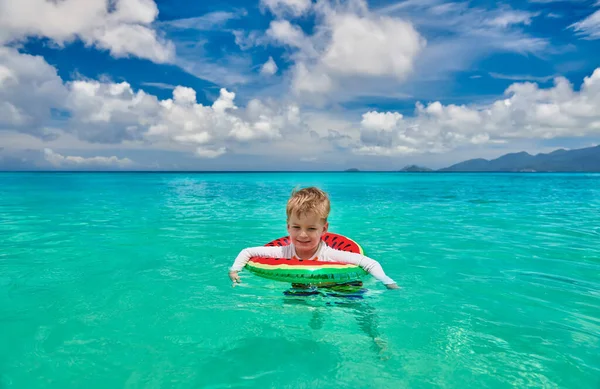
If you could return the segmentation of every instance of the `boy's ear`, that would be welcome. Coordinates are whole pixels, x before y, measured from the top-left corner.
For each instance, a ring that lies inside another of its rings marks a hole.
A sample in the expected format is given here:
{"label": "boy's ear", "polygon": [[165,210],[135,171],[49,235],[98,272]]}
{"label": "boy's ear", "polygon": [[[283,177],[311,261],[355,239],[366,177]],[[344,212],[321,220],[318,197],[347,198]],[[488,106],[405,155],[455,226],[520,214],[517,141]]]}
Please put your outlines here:
{"label": "boy's ear", "polygon": [[328,230],[328,222],[327,222],[324,224],[324,228],[323,233],[326,233]]}

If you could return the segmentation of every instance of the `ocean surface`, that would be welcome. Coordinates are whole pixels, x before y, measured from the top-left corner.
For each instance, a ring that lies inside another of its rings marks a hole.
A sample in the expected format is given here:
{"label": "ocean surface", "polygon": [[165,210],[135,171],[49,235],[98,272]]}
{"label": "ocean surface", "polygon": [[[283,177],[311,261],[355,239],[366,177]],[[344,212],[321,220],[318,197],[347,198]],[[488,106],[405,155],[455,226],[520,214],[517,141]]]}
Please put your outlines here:
{"label": "ocean surface", "polygon": [[[600,389],[600,174],[237,173],[0,173],[0,388],[36,389],[41,388],[352,388],[547,388]],[[241,248],[261,245],[286,234],[285,203],[293,187],[317,185],[331,195],[330,231],[354,238],[403,289],[389,290],[372,278],[365,278],[362,299],[328,296],[285,296],[290,284],[263,279],[244,271],[241,285],[233,288],[226,272]]]}

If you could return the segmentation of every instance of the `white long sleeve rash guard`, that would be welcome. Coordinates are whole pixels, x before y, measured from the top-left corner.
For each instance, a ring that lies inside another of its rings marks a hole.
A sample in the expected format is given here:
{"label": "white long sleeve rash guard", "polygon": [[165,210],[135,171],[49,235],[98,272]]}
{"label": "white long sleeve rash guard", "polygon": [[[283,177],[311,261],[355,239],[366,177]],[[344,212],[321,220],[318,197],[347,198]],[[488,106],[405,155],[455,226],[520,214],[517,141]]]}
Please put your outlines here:
{"label": "white long sleeve rash guard", "polygon": [[[379,263],[375,260],[361,254],[337,250],[327,246],[324,242],[320,242],[319,246],[316,252],[310,260],[315,260],[333,262],[342,262],[357,265],[363,269],[385,285],[394,284],[395,281],[388,277]],[[264,246],[247,248],[242,250],[238,255],[229,270],[238,272],[242,270],[251,257],[281,258],[298,259],[294,244],[283,246],[266,247]]]}

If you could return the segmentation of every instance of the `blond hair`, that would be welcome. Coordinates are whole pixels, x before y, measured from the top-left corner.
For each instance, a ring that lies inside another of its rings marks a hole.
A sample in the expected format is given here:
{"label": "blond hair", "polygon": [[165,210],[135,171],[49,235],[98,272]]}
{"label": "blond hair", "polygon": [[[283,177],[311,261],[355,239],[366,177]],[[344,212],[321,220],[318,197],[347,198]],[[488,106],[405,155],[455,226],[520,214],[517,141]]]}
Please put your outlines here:
{"label": "blond hair", "polygon": [[309,213],[313,213],[317,215],[326,223],[330,210],[330,201],[327,194],[323,191],[315,187],[308,187],[299,190],[295,187],[287,203],[286,212],[288,221],[292,214],[298,216],[305,215]]}

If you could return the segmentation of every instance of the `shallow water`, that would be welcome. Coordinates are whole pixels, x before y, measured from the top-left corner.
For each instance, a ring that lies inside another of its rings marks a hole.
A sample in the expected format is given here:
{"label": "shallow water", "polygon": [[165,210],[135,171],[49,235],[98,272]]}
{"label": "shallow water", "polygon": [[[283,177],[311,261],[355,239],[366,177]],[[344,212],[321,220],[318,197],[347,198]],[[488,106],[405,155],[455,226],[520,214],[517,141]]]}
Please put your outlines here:
{"label": "shallow water", "polygon": [[[555,388],[600,389],[600,174],[409,174],[387,173],[208,173],[204,174],[84,173],[0,173],[0,388],[331,388]],[[241,272],[243,284],[233,289],[226,272],[239,250],[285,235],[285,201],[294,186],[319,185],[333,198],[330,230],[354,238],[403,289],[387,290],[370,277],[364,281],[368,290],[363,300],[315,297],[285,297],[282,292],[290,286]]]}

